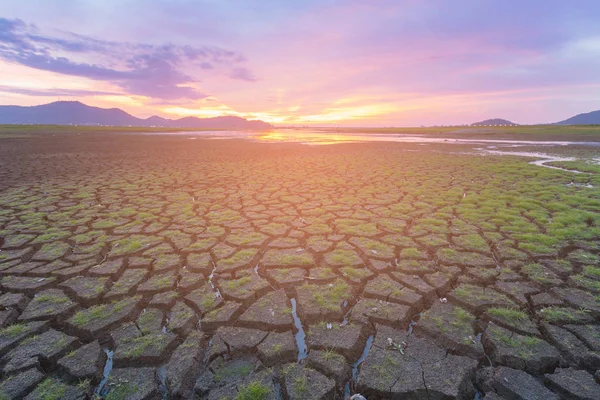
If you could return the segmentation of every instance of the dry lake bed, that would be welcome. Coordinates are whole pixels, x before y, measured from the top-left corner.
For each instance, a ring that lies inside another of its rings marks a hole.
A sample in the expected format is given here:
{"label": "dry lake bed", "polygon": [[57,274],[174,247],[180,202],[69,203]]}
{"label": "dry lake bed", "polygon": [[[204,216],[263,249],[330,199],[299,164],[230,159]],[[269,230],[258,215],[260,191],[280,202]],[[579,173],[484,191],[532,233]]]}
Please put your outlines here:
{"label": "dry lake bed", "polygon": [[599,399],[600,387],[600,147],[583,143],[434,140],[371,140],[288,139],[275,135],[150,135],[91,133],[0,135],[0,399],[221,399],[242,400],[287,399],[341,399],[359,393],[367,399]]}

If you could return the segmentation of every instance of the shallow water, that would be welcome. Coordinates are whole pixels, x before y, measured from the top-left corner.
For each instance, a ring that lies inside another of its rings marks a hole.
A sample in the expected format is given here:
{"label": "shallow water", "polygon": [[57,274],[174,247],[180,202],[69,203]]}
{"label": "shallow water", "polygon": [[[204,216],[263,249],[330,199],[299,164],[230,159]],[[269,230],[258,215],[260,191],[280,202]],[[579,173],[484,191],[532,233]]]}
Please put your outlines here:
{"label": "shallow water", "polygon": [[94,391],[95,394],[100,395],[105,395],[107,391],[105,387],[108,380],[113,367],[113,359],[114,351],[107,349],[103,349],[107,357],[103,371],[103,376],[98,386]]}
{"label": "shallow water", "polygon": [[374,339],[374,335],[369,335],[362,353],[360,357],[357,361],[352,364],[352,370],[351,379],[345,383],[344,388],[344,398],[349,399],[352,393],[353,385],[357,383],[358,378],[359,370],[360,365],[364,362],[369,353],[373,343]]}
{"label": "shallow water", "polygon": [[297,314],[297,309],[296,302],[295,298],[291,298],[292,310],[292,315],[294,322],[294,324],[297,330],[295,337],[296,342],[298,350],[298,362],[307,357],[308,351],[305,339],[306,337],[301,321]]}
{"label": "shallow water", "polygon": [[580,174],[585,172],[583,172],[571,169],[567,169],[559,167],[554,166],[546,165],[548,163],[553,162],[576,161],[578,159],[574,157],[562,157],[550,155],[545,153],[533,152],[504,151],[497,150],[492,150],[486,149],[479,149],[487,154],[498,155],[507,155],[538,158],[540,159],[533,161],[529,162],[529,164],[540,166],[552,169],[575,173]]}
{"label": "shallow water", "polygon": [[166,366],[162,365],[157,368],[156,372],[156,376],[159,384],[159,389],[161,393],[161,396],[162,400],[168,400],[169,398],[169,393],[167,383],[167,375]]}
{"label": "shallow water", "polygon": [[359,367],[364,361],[368,355],[369,353],[374,340],[374,336],[370,335],[367,340],[365,346],[365,347],[360,357],[352,366],[352,379],[355,383],[358,379]]}
{"label": "shallow water", "polygon": [[333,132],[313,130],[280,129],[268,132],[238,131],[198,131],[162,132],[150,132],[144,134],[153,135],[178,135],[187,136],[189,140],[195,137],[214,139],[245,139],[265,143],[298,143],[310,145],[322,145],[364,142],[392,142],[415,143],[445,143],[468,144],[488,144],[533,145],[552,145],[557,146],[576,145],[600,146],[600,142],[541,141],[527,140],[483,139],[467,139],[440,137],[428,137],[416,135],[394,134],[371,134],[347,132]]}
{"label": "shallow water", "polygon": [[568,184],[565,186],[569,187],[573,187],[590,188],[594,188],[596,187],[588,183],[578,183],[572,182]]}

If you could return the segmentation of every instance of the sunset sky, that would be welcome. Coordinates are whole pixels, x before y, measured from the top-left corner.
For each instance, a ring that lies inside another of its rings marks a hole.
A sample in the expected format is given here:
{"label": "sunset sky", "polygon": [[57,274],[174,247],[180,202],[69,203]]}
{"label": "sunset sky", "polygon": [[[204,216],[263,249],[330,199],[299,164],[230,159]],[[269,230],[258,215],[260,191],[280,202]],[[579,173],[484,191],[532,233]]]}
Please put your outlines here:
{"label": "sunset sky", "polygon": [[119,107],[139,117],[158,115],[165,117],[235,115],[282,125],[409,126],[468,123],[499,116],[522,124],[555,122],[579,113],[600,109],[600,1],[594,0],[238,0],[6,0],[0,9],[0,104],[36,105],[59,100],[77,100],[100,107]]}

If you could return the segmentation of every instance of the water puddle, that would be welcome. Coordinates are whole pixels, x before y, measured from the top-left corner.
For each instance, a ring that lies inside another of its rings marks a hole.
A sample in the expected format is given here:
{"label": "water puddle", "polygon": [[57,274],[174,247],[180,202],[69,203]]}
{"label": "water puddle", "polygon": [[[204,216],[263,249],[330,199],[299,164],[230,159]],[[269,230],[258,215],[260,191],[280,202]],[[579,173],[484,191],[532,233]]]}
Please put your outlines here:
{"label": "water puddle", "polygon": [[413,320],[411,320],[411,321],[408,328],[408,334],[409,336],[412,335],[413,331],[415,325],[417,325],[417,322]]}
{"label": "water puddle", "polygon": [[550,155],[545,153],[533,152],[505,151],[485,149],[477,149],[487,154],[496,155],[507,155],[536,158],[540,159],[528,163],[534,165],[540,166],[552,169],[575,173],[580,174],[585,172],[547,165],[547,163],[555,162],[576,161],[578,158],[570,157],[562,157]]}
{"label": "water puddle", "polygon": [[352,396],[351,395],[350,381],[347,381],[344,387],[344,399],[348,399]]}
{"label": "water puddle", "polygon": [[569,172],[580,174],[585,172],[582,172],[577,170],[567,169],[559,167],[547,165],[545,164],[551,162],[570,161],[574,161],[577,159],[573,158],[565,158],[553,157],[555,158],[551,158],[543,160],[537,160],[529,163],[529,164],[536,165],[548,168],[553,169]]}
{"label": "water puddle", "polygon": [[374,340],[374,336],[370,335],[367,339],[365,346],[362,353],[360,357],[356,362],[352,364],[352,371],[351,380],[347,382],[344,386],[344,399],[350,399],[352,392],[352,383],[356,383],[358,379],[359,367],[364,361],[368,355],[372,346]]}
{"label": "water puddle", "polygon": [[340,326],[345,326],[349,324],[348,318],[350,314],[352,309],[350,308],[345,314],[343,318],[343,320]]}
{"label": "water puddle", "polygon": [[275,391],[275,399],[278,400],[283,400],[283,392],[280,384],[277,379],[275,379],[273,380],[273,384]]}
{"label": "water puddle", "polygon": [[298,362],[307,357],[307,346],[305,340],[306,337],[301,321],[297,315],[296,308],[296,302],[295,298],[291,298],[292,310],[292,315],[294,322],[294,324],[297,330],[295,337],[296,342],[298,350]]}
{"label": "water puddle", "polygon": [[344,315],[342,323],[341,322],[339,326],[344,326],[348,325],[349,322],[348,317],[350,316],[353,306],[352,307],[348,307],[348,301],[346,300],[344,300],[343,305],[342,304],[343,309],[347,309],[345,314]]}
{"label": "water puddle", "polygon": [[598,142],[543,141],[527,140],[487,139],[467,139],[444,137],[427,137],[413,134],[391,133],[384,134],[378,133],[340,132],[316,129],[312,130],[278,129],[266,132],[246,131],[191,131],[169,132],[149,132],[141,134],[148,135],[161,135],[193,137],[217,140],[230,139],[245,139],[265,143],[299,143],[309,145],[326,145],[346,143],[373,142],[395,142],[424,144],[439,143],[462,144],[491,144],[524,145],[554,145],[564,146],[572,144],[600,146]]}
{"label": "water puddle", "polygon": [[596,187],[588,183],[578,183],[572,182],[568,184],[565,185],[568,187],[572,187],[589,188],[594,188]]}
{"label": "water puddle", "polygon": [[366,343],[365,347],[361,356],[352,366],[352,379],[355,383],[356,382],[358,378],[358,371],[359,367],[366,358],[368,355],[372,346],[374,340],[374,336],[370,335],[367,340]]}
{"label": "water puddle", "polygon": [[157,367],[156,373],[157,379],[159,383],[159,389],[161,393],[161,396],[162,400],[168,400],[169,398],[169,394],[167,382],[167,374],[165,365],[164,365]]}
{"label": "water puddle", "polygon": [[94,394],[101,396],[105,396],[109,388],[105,387],[108,380],[113,367],[113,359],[114,351],[107,349],[103,349],[107,357],[103,372],[103,376],[99,384],[95,390],[94,389]]}
{"label": "water puddle", "polygon": [[214,286],[213,280],[214,274],[217,268],[213,261],[213,268],[208,278],[208,282],[213,290],[214,293],[217,298],[221,297],[221,295],[219,289]]}
{"label": "water puddle", "polygon": [[214,274],[216,270],[216,266],[213,261],[213,268],[208,278],[208,281],[212,288],[214,289],[215,287],[213,281]]}

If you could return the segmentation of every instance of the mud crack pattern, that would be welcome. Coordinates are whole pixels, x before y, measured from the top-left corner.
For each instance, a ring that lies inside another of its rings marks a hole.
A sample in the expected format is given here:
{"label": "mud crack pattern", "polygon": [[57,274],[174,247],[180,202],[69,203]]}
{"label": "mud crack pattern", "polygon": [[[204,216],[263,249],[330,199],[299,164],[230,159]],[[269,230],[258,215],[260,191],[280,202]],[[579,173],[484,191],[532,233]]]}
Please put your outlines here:
{"label": "mud crack pattern", "polygon": [[514,157],[469,155],[470,146],[437,144],[367,143],[316,147],[293,144],[263,144],[237,140],[217,141],[151,136],[89,134],[0,139],[0,398],[86,399],[94,396],[109,399],[337,399],[354,392],[369,398],[472,399],[476,392],[488,398],[598,398],[600,357],[600,194],[597,174],[573,177],[569,172],[541,168]]}

